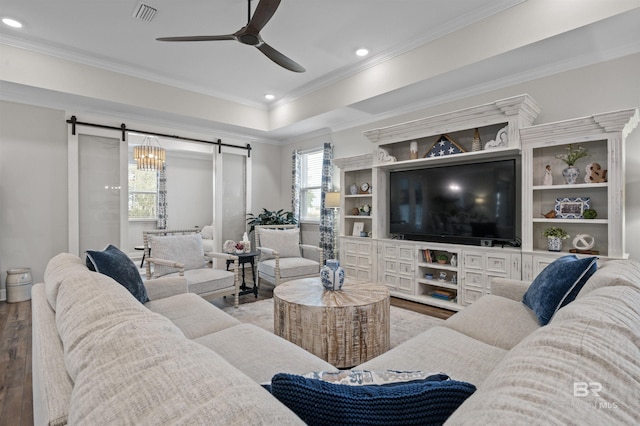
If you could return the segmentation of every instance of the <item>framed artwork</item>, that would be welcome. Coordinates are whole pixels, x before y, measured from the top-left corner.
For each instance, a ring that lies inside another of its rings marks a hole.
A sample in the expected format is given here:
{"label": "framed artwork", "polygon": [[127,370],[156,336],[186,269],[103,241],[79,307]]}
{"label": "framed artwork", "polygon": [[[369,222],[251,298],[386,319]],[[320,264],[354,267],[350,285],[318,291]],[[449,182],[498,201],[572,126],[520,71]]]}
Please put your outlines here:
{"label": "framed artwork", "polygon": [[556,198],[555,209],[556,217],[566,219],[583,219],[583,211],[590,208],[590,197],[581,197],[577,198],[565,197],[565,198]]}
{"label": "framed artwork", "polygon": [[361,232],[365,231],[364,230],[364,222],[354,222],[352,236],[360,236]]}

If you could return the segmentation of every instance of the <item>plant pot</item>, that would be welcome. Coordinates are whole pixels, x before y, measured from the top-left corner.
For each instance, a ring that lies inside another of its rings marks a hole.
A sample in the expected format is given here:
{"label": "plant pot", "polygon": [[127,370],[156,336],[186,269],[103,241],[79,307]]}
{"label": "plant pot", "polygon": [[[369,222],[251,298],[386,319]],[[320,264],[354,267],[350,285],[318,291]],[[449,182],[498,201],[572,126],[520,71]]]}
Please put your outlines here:
{"label": "plant pot", "polygon": [[558,252],[562,250],[562,239],[558,237],[548,237],[548,251],[551,251]]}
{"label": "plant pot", "polygon": [[570,166],[564,169],[563,168],[562,174],[565,180],[566,184],[575,184],[579,175],[580,172],[578,168],[574,166]]}
{"label": "plant pot", "polygon": [[440,264],[447,264],[447,260],[437,260],[437,263]]}

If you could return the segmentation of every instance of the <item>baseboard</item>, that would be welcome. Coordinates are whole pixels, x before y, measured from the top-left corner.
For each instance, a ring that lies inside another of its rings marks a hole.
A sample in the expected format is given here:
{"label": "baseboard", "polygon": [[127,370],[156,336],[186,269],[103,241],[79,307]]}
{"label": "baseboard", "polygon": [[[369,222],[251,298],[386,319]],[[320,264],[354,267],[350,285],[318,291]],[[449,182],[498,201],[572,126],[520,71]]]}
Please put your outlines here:
{"label": "baseboard", "polygon": [[0,292],[0,301],[6,301],[6,289],[1,289]]}

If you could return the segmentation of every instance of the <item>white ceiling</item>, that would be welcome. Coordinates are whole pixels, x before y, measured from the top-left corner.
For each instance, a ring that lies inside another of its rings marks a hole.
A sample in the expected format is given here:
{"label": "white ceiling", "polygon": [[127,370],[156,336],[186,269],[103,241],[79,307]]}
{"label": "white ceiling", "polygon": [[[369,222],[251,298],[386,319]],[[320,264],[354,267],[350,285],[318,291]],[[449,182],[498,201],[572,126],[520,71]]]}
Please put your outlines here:
{"label": "white ceiling", "polygon": [[[306,68],[306,73],[294,73],[276,65],[254,48],[234,41],[164,43],[156,41],[156,37],[170,36],[226,34],[234,32],[247,23],[247,0],[143,0],[158,10],[152,22],[144,22],[131,17],[139,2],[134,0],[1,0],[0,17],[8,16],[23,21],[24,27],[19,30],[0,25],[0,43],[36,51],[263,109],[272,109],[324,87],[519,4],[524,0],[284,0],[261,34],[265,41]],[[268,132],[246,129],[246,134],[271,139],[287,139],[322,127],[343,126],[401,109],[413,108],[428,98],[432,101],[463,91],[467,94],[506,82],[512,82],[591,63],[640,50],[639,14],[636,10],[501,54],[486,58],[442,76],[427,78],[420,82],[370,97],[359,102],[330,110]],[[63,98],[41,91],[4,85],[3,95],[19,89],[43,100],[48,96],[61,103]],[[75,98],[67,102],[92,104],[97,109],[123,111],[123,106],[109,105],[99,100]],[[353,52],[362,46],[372,51],[368,58],[357,58]],[[278,98],[270,103],[264,99],[264,93],[273,93]],[[213,124],[194,120],[193,124],[202,127]],[[224,123],[215,123],[217,128],[225,129]],[[226,131],[243,132],[231,126]],[[142,116],[149,111],[137,111]]]}

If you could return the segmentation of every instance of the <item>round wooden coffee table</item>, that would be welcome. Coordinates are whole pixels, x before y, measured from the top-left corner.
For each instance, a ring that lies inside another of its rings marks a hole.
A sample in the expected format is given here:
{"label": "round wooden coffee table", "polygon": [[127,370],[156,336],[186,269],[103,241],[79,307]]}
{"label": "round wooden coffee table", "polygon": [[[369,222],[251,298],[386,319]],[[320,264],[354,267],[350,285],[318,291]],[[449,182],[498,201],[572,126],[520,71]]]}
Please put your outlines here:
{"label": "round wooden coffee table", "polygon": [[306,278],[282,283],[274,289],[274,333],[303,348],[339,368],[353,367],[387,351],[390,344],[390,303],[389,292],[386,287],[369,283],[345,283],[341,291],[326,291],[321,284],[320,278]]}

